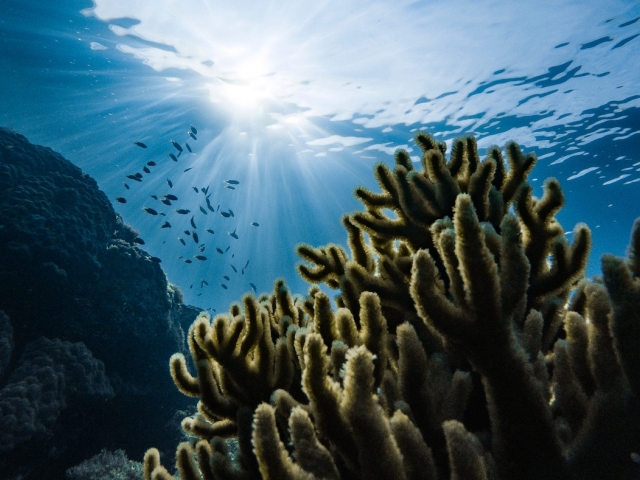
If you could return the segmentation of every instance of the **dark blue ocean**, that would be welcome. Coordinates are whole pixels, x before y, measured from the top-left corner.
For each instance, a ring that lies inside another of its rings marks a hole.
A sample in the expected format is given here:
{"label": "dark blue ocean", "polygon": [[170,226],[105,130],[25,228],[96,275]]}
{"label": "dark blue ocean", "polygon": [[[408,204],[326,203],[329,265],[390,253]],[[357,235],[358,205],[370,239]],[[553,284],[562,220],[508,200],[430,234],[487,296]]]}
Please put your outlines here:
{"label": "dark blue ocean", "polygon": [[[476,135],[482,155],[488,146],[515,140],[539,158],[531,178],[539,188],[547,177],[557,177],[564,189],[567,204],[558,217],[569,237],[576,223],[585,222],[594,232],[588,275],[599,273],[599,257],[605,252],[623,255],[633,220],[640,215],[640,3],[633,1],[468,2],[464,1],[289,2],[227,2],[155,0],[35,1],[2,0],[0,12],[0,124],[25,135],[32,143],[50,146],[95,178],[126,222],[139,231],[149,254],[160,258],[169,280],[182,288],[187,303],[221,311],[255,285],[258,291],[269,291],[276,276],[285,278],[294,291],[307,292],[295,271],[295,244],[347,243],[340,216],[361,208],[351,193],[358,184],[377,190],[371,168],[377,161],[392,162],[395,149],[404,148],[418,161],[415,132],[422,129],[448,142],[466,133]],[[180,200],[168,207],[151,197],[174,193]],[[196,243],[187,235],[192,215],[202,236]],[[169,141],[179,142],[184,150],[176,163],[167,155],[179,153]],[[193,259],[204,242],[207,261]],[[144,206],[166,214],[166,218],[146,213]],[[142,169],[149,160],[157,164],[146,174]],[[144,174],[141,183],[126,177],[138,173]],[[191,125],[197,130],[196,141],[187,134]],[[191,214],[176,215],[175,208],[189,209]],[[160,228],[168,220],[172,228]]]}
{"label": "dark blue ocean", "polygon": [[[447,143],[465,135],[475,135],[482,158],[490,147],[513,140],[539,160],[528,178],[540,198],[546,178],[558,178],[567,203],[556,216],[570,242],[577,224],[587,223],[594,239],[586,275],[599,275],[601,254],[625,255],[633,222],[640,214],[640,2],[621,0],[540,0],[535,2],[448,0],[215,1],[211,0],[0,0],[0,126],[22,134],[33,144],[51,147],[95,180],[124,221],[140,234],[136,245],[100,196],[111,218],[103,221],[59,210],[49,219],[37,214],[39,199],[49,208],[84,203],[76,198],[86,186],[80,173],[68,177],[73,186],[48,203],[49,175],[20,169],[20,141],[0,129],[0,185],[0,298],[0,383],[0,479],[62,478],[64,470],[103,449],[122,449],[139,462],[147,448],[157,445],[167,466],[181,436],[180,420],[193,412],[195,402],[176,391],[167,368],[170,354],[186,347],[184,333],[199,311],[224,312],[247,292],[271,292],[276,279],[284,278],[292,293],[306,294],[309,287],[296,273],[296,245],[347,244],[342,215],[363,209],[352,193],[358,185],[379,192],[372,169],[379,161],[394,165],[393,153],[403,148],[419,166],[415,135],[422,130]],[[41,226],[52,218],[80,227],[61,246],[59,230]],[[15,173],[26,185],[9,185],[7,172]],[[167,286],[158,262],[168,281],[181,288],[185,300]],[[93,237],[102,239],[99,255],[89,249]],[[99,202],[95,196],[86,202],[90,211]],[[13,200],[3,189],[14,191],[21,201]],[[106,223],[111,231],[92,233]]]}

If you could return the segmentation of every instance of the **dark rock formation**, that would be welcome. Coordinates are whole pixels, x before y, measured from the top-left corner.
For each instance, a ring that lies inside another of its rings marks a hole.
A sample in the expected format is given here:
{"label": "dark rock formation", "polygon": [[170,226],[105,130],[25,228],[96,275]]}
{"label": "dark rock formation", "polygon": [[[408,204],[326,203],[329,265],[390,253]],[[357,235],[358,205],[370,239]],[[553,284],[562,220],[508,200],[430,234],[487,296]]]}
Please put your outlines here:
{"label": "dark rock formation", "polygon": [[[25,137],[0,127],[0,310],[6,313],[0,344],[0,426],[6,420],[19,430],[22,417],[7,417],[10,413],[1,402],[6,397],[15,400],[20,391],[37,396],[49,391],[49,405],[39,401],[34,404],[45,406],[37,432],[17,437],[11,447],[0,450],[0,471],[3,476],[29,473],[38,478],[59,478],[65,469],[103,449],[125,448],[131,458],[140,458],[151,437],[171,448],[180,432],[167,430],[175,411],[185,407],[184,400],[174,389],[166,367],[171,353],[185,348],[182,325],[188,324],[198,315],[198,309],[183,304],[181,292],[168,282],[160,266],[133,242],[138,234],[122,221],[94,180],[61,156],[47,148],[30,144]],[[18,389],[30,383],[36,387]],[[36,410],[31,420],[39,418]]]}

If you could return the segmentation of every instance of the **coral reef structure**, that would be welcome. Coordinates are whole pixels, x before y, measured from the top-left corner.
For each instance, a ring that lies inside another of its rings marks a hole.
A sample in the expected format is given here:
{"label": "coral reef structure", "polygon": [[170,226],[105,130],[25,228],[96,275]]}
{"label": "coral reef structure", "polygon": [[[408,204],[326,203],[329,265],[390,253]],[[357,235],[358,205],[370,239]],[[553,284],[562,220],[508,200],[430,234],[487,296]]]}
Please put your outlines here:
{"label": "coral reef structure", "polygon": [[[248,296],[214,319],[202,314],[189,330],[188,343],[196,374],[190,372],[184,354],[175,354],[170,361],[171,376],[181,392],[199,399],[197,415],[184,419],[182,426],[191,439],[178,445],[176,465],[180,479],[565,479],[640,478],[640,438],[640,262],[640,222],[634,227],[629,259],[603,258],[603,281],[583,279],[591,235],[586,225],[577,226],[570,244],[555,216],[565,201],[558,181],[547,180],[542,198],[534,198],[527,177],[536,160],[512,142],[505,147],[507,162],[495,146],[481,162],[472,136],[455,140],[447,162],[444,144],[421,132],[415,139],[422,150],[422,170],[416,169],[405,151],[397,151],[393,170],[383,163],[374,168],[382,193],[355,190],[366,210],[343,217],[351,255],[338,245],[297,247],[306,262],[298,268],[305,280],[339,290],[334,309],[328,296],[313,284],[306,298],[293,298],[282,281],[277,281],[272,295]],[[145,456],[145,480],[174,478],[161,464],[158,450],[151,448]],[[240,453],[233,463],[222,438],[237,437]]]}
{"label": "coral reef structure", "polygon": [[[164,449],[172,449],[180,437],[166,428],[176,410],[185,408],[185,398],[173,389],[172,381],[164,375],[149,375],[149,369],[163,371],[169,354],[185,348],[183,325],[189,326],[200,310],[184,305],[180,291],[169,283],[159,266],[134,241],[138,233],[125,225],[95,181],[66,159],[47,148],[31,144],[22,136],[0,127],[0,313],[0,364],[0,477],[62,478],[65,470],[105,448],[125,448],[131,457],[142,457],[149,435],[167,439]],[[105,422],[104,418],[117,418],[118,422]]]}

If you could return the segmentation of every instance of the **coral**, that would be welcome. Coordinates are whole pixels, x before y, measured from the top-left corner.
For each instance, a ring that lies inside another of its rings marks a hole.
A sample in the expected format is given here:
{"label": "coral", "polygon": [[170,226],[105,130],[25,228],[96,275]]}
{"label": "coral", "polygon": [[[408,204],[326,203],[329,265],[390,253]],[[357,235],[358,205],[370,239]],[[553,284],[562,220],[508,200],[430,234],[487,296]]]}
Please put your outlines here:
{"label": "coral", "polygon": [[67,470],[64,477],[68,480],[141,480],[143,473],[143,469],[142,464],[129,460],[123,450],[118,450],[111,452],[103,449],[100,453],[84,461],[80,464]]}
{"label": "coral", "polygon": [[[396,152],[394,170],[381,163],[374,168],[383,193],[355,190],[366,210],[343,217],[351,255],[339,245],[297,247],[305,263],[298,270],[307,281],[339,290],[335,311],[328,296],[313,284],[307,297],[294,299],[279,280],[272,295],[243,297],[243,308],[234,303],[227,314],[199,318],[189,330],[188,341],[196,372],[192,375],[182,354],[171,357],[170,373],[181,392],[199,399],[198,414],[183,421],[183,428],[192,438],[178,446],[176,465],[180,479],[501,479],[561,479],[638,478],[640,439],[639,376],[640,313],[640,221],[635,226],[628,260],[603,257],[603,282],[583,279],[590,243],[589,228],[579,225],[570,244],[555,216],[565,201],[558,181],[547,180],[542,198],[534,198],[526,179],[536,160],[513,143],[506,144],[507,166],[498,147],[489,148],[486,160],[480,161],[473,137],[455,140],[448,162],[444,144],[421,132],[415,139],[423,152],[421,171],[416,170],[405,151]],[[159,451],[150,448],[145,457],[145,480],[174,478],[160,463]],[[240,456],[234,465],[222,438],[238,438]]]}
{"label": "coral", "polygon": [[[105,373],[103,363],[93,357],[84,344],[65,342],[58,339],[52,340],[42,337],[29,343],[18,360],[10,362],[12,354],[12,329],[7,316],[0,311],[0,328],[4,335],[0,347],[0,358],[8,359],[0,373],[6,380],[0,390],[0,454],[12,454],[13,460],[22,459],[24,464],[33,463],[42,452],[28,448],[28,444],[42,444],[55,435],[60,416],[69,411],[80,409],[87,412],[113,398],[114,392]],[[11,371],[7,372],[9,364],[13,366]]]}

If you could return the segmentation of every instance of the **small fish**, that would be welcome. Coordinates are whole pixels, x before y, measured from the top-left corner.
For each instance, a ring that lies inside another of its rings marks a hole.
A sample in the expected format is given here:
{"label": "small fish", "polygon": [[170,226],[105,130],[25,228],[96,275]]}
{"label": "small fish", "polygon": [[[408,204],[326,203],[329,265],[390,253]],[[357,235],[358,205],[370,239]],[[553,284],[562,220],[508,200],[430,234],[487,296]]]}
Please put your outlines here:
{"label": "small fish", "polygon": [[187,149],[190,152],[188,153],[192,153],[192,149],[191,148],[187,142],[185,142],[185,145]]}
{"label": "small fish", "polygon": [[224,182],[232,185],[236,185],[240,183],[239,181],[235,180],[224,180]]}
{"label": "small fish", "polygon": [[171,201],[165,198],[164,198],[160,201],[164,204],[169,206],[171,205]]}
{"label": "small fish", "polygon": [[202,255],[196,255],[193,257],[201,261],[206,261],[207,259],[207,257]]}
{"label": "small fish", "polygon": [[192,216],[191,221],[190,219],[191,226],[195,229],[197,228],[194,220],[194,216]]}
{"label": "small fish", "polygon": [[228,276],[224,275],[223,274],[223,278],[227,280],[228,281],[230,281],[230,278]]}
{"label": "small fish", "polygon": [[157,195],[153,194],[154,195],[150,195],[150,197],[156,200],[158,200],[158,199]]}
{"label": "small fish", "polygon": [[234,190],[235,188],[235,187],[228,185],[226,187],[227,189],[231,189]]}
{"label": "small fish", "polygon": [[179,214],[181,214],[185,215],[191,212],[187,209],[178,209],[175,211]]}
{"label": "small fish", "polygon": [[133,240],[134,242],[135,243],[136,243],[140,245],[144,245],[145,243],[143,239],[138,237],[137,237]]}
{"label": "small fish", "polygon": [[225,252],[229,250],[230,248],[230,246],[228,246],[225,250]]}
{"label": "small fish", "polygon": [[127,189],[130,189],[130,186],[126,183],[123,182],[123,186]]}
{"label": "small fish", "polygon": [[170,157],[174,162],[178,162],[178,158],[172,153],[169,153],[168,156],[170,156]]}
{"label": "small fish", "polygon": [[137,142],[132,142],[136,145],[144,149],[148,148],[147,147],[147,145],[142,142],[136,141]]}
{"label": "small fish", "polygon": [[177,201],[178,199],[178,197],[172,194],[166,194],[165,193],[164,198],[168,199],[172,201]]}
{"label": "small fish", "polygon": [[201,252],[204,252],[206,248],[205,244],[202,244],[198,246],[198,250]]}
{"label": "small fish", "polygon": [[228,287],[224,284],[221,283],[220,285],[225,289],[228,289]]}
{"label": "small fish", "polygon": [[192,289],[193,288],[193,284],[191,284],[189,288]]}
{"label": "small fish", "polygon": [[231,216],[230,213],[222,211],[220,212],[223,217],[228,218]]}
{"label": "small fish", "polygon": [[213,209],[212,204],[211,206],[210,201],[208,197],[206,199],[207,207],[210,211],[215,213],[215,209]]}
{"label": "small fish", "polygon": [[216,249],[220,254],[224,254],[224,253],[221,249],[216,247]]}
{"label": "small fish", "polygon": [[199,241],[197,233],[194,230],[192,233],[192,237],[195,243],[197,244]]}
{"label": "small fish", "polygon": [[233,218],[234,216],[234,212],[230,209],[228,209],[228,211]]}
{"label": "small fish", "polygon": [[197,187],[192,187],[195,192],[198,193],[198,191]]}
{"label": "small fish", "polygon": [[116,197],[116,201],[120,202],[118,203],[124,203],[122,204],[126,203],[126,199],[122,197]]}
{"label": "small fish", "polygon": [[155,210],[151,208],[147,207],[143,207],[144,210],[148,213],[152,215],[158,215],[158,212]]}
{"label": "small fish", "polygon": [[197,138],[195,134],[191,131],[189,131],[187,132],[190,137],[194,140],[197,140]]}
{"label": "small fish", "polygon": [[257,293],[257,289],[255,285],[253,283],[249,282],[249,284],[254,291],[256,293]]}
{"label": "small fish", "polygon": [[236,274],[237,272],[237,271],[236,267],[231,264],[230,265],[232,269],[233,269]]}
{"label": "small fish", "polygon": [[127,175],[127,178],[131,179],[135,181],[141,182],[142,180],[136,176],[134,175]]}
{"label": "small fish", "polygon": [[191,235],[191,232],[188,230],[184,230],[184,233],[189,236]]}
{"label": "small fish", "polygon": [[159,228],[171,228],[171,224],[167,221]]}
{"label": "small fish", "polygon": [[184,261],[183,259],[184,263],[191,264],[192,262],[192,260],[188,259],[184,259]]}
{"label": "small fish", "polygon": [[197,129],[193,126],[191,124],[190,129],[190,130],[193,134],[197,135]]}
{"label": "small fish", "polygon": [[182,172],[185,173],[192,169],[192,167],[190,167],[186,169]]}
{"label": "small fish", "polygon": [[207,285],[208,287],[209,283],[206,280],[202,279],[201,282],[201,286],[203,285]]}
{"label": "small fish", "polygon": [[148,174],[151,173],[150,169],[146,166],[144,166],[143,169],[144,172]]}
{"label": "small fish", "polygon": [[139,179],[142,179],[143,175],[138,172],[135,175],[133,175]]}
{"label": "small fish", "polygon": [[178,237],[178,239],[182,244],[186,246],[186,243],[182,238]]}
{"label": "small fish", "polygon": [[160,258],[156,257],[152,257],[154,256],[150,257],[150,260],[153,262],[157,263],[161,263],[163,261]]}
{"label": "small fish", "polygon": [[199,206],[200,211],[204,214],[207,215],[207,211],[201,206]]}
{"label": "small fish", "polygon": [[238,237],[236,233],[236,229],[235,228],[233,232],[227,232],[229,235],[236,239],[238,239]]}
{"label": "small fish", "polygon": [[147,165],[152,167],[157,165],[154,161],[151,161],[147,162]]}
{"label": "small fish", "polygon": [[252,222],[251,225],[255,227],[259,227],[259,223],[255,222]]}
{"label": "small fish", "polygon": [[162,216],[166,217],[166,214],[162,212],[159,212],[159,215]]}
{"label": "small fish", "polygon": [[248,259],[244,267],[243,266],[243,270],[247,268],[249,264],[249,260]]}
{"label": "small fish", "polygon": [[167,183],[170,188],[173,188],[173,184],[171,180],[169,179],[167,179]]}
{"label": "small fish", "polygon": [[211,234],[214,234],[215,232],[211,229],[210,229],[205,230]]}
{"label": "small fish", "polygon": [[198,297],[202,295],[202,293],[198,293],[197,295]]}
{"label": "small fish", "polygon": [[172,140],[170,140],[170,142],[178,152],[182,153],[183,150],[179,143],[176,142]]}
{"label": "small fish", "polygon": [[209,187],[208,185],[205,189],[204,187],[203,193],[206,195],[207,195],[209,188]]}

